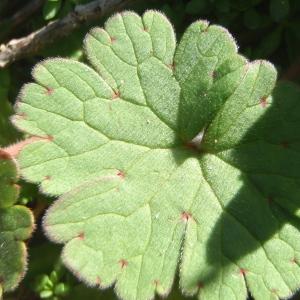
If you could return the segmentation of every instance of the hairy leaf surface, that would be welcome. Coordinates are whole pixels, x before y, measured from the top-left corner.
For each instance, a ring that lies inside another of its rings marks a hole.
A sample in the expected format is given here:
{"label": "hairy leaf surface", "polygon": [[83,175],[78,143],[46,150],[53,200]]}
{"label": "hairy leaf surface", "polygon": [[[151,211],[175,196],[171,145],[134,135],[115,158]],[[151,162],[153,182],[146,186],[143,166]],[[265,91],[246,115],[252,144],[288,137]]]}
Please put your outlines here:
{"label": "hairy leaf surface", "polygon": [[29,209],[23,206],[18,205],[14,205],[17,200],[19,192],[19,186],[15,185],[18,178],[15,162],[8,153],[0,149],[0,298],[3,291],[5,292],[13,289],[18,285],[24,274],[26,266],[26,258],[27,254],[24,240],[28,239],[31,234],[33,227],[33,217]]}
{"label": "hairy leaf surface", "polygon": [[179,265],[181,289],[187,294],[198,294],[201,299],[246,299],[248,290],[256,299],[274,299],[291,295],[300,285],[299,187],[299,157],[300,93],[298,87],[288,84],[279,85],[272,94],[276,78],[275,68],[266,61],[249,62],[237,52],[237,46],[226,29],[200,21],[193,23],[186,31],[177,47],[172,27],[166,18],[158,12],[148,11],[141,17],[131,12],[118,13],[107,21],[104,28],[94,28],[85,38],[85,49],[91,66],[65,59],[50,59],[38,64],[33,71],[35,82],[27,85],[22,90],[14,123],[25,132],[43,138],[25,147],[19,157],[23,176],[30,181],[39,183],[46,193],[63,196],[49,209],[44,222],[45,231],[53,241],[65,244],[62,256],[64,262],[75,274],[89,285],[105,287],[115,284],[116,293],[125,300],[153,298],[155,294],[168,295]]}

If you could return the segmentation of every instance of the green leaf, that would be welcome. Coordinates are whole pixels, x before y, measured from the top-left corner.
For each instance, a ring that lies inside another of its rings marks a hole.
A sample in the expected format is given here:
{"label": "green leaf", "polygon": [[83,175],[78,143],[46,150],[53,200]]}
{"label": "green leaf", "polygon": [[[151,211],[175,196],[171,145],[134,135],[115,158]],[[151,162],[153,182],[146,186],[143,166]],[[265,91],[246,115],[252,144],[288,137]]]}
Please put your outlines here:
{"label": "green leaf", "polygon": [[289,0],[271,0],[270,3],[270,14],[272,17],[274,21],[278,22],[285,18],[289,13],[290,7]]}
{"label": "green leaf", "polygon": [[45,299],[49,298],[53,296],[53,292],[50,290],[45,290],[40,293],[40,297],[41,299]]}
{"label": "green leaf", "polygon": [[[70,289],[70,293],[63,299],[70,300],[80,300],[84,299],[95,300],[117,300],[118,298],[113,292],[111,289],[103,291],[102,291],[100,295],[99,296],[99,291],[97,288],[93,288],[87,287],[82,284],[77,284],[79,285],[74,286]],[[170,294],[166,299],[169,300],[195,300],[195,298],[187,297],[182,296],[179,290],[174,288]]]}
{"label": "green leaf", "polygon": [[61,0],[46,0],[48,1],[44,4],[43,11],[43,16],[45,20],[49,20],[54,18],[58,13],[61,7]]}
{"label": "green leaf", "polygon": [[16,184],[17,180],[17,170],[15,166],[15,163],[11,157],[7,154],[1,150],[0,151],[1,157],[0,163],[1,161],[0,176],[0,193],[1,197],[0,208],[6,208],[11,206],[15,203],[17,198],[19,194],[19,188]]}
{"label": "green leaf", "polygon": [[2,289],[4,292],[13,290],[19,283],[25,273],[27,252],[25,247],[24,240],[28,239],[31,234],[33,227],[33,217],[29,209],[25,207],[17,205],[13,205],[17,200],[19,189],[15,182],[17,181],[18,177],[15,163],[10,154],[0,149],[0,232],[0,298],[2,294]]}
{"label": "green leaf", "polygon": [[172,26],[160,12],[148,11],[141,17],[131,12],[118,13],[107,21],[104,28],[94,28],[85,38],[85,49],[92,68],[81,63],[64,59],[51,59],[42,62],[35,67],[33,75],[36,82],[24,85],[14,122],[20,128],[28,134],[41,137],[24,148],[18,157],[23,177],[32,182],[39,183],[45,193],[63,196],[52,205],[44,219],[44,229],[51,240],[65,244],[62,256],[64,263],[76,276],[89,285],[104,288],[114,284],[116,292],[121,299],[152,299],[155,294],[164,295],[169,293],[179,264],[181,287],[185,294],[196,294],[203,299],[246,299],[248,291],[258,300],[289,297],[300,285],[299,185],[299,127],[300,93],[299,88],[289,84],[279,85],[272,94],[276,78],[275,68],[266,61],[249,62],[237,52],[237,46],[226,29],[200,21],[193,23],[186,31],[177,47]]}

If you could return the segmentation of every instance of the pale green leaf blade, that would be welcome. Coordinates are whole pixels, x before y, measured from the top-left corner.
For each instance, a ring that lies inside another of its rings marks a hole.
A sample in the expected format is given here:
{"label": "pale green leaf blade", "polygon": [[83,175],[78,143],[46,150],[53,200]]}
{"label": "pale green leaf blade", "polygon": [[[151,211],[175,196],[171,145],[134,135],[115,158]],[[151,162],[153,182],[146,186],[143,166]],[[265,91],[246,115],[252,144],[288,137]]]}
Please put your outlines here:
{"label": "pale green leaf blade", "polygon": [[[275,84],[276,76],[276,72],[274,66],[265,61],[255,61],[244,66],[243,77],[239,79],[238,83],[235,87],[234,91],[227,97],[223,105],[215,114],[205,129],[205,137],[202,144],[202,148],[208,151],[218,152],[223,149],[233,148],[239,144],[244,143],[245,137],[247,133],[258,120],[266,114],[266,108],[271,99],[270,95]],[[253,138],[262,133],[258,132],[253,134]]]}
{"label": "pale green leaf blade", "polygon": [[174,61],[175,65],[175,76],[179,83],[181,88],[181,96],[179,110],[179,120],[180,132],[186,140],[192,140],[200,131],[205,130],[208,125],[216,114],[234,91],[247,70],[247,60],[237,54],[237,47],[232,37],[226,29],[222,27],[213,25],[211,26],[206,22],[202,21],[198,21],[189,26],[182,38],[177,48]]}
{"label": "pale green leaf blade", "polygon": [[[74,274],[89,285],[103,287],[115,284],[117,294],[125,300],[152,299],[155,294],[166,295],[170,291],[178,265],[180,265],[180,284],[185,293],[198,295],[200,299],[246,299],[248,291],[257,299],[288,297],[299,287],[300,277],[298,264],[300,244],[298,213],[299,171],[300,158],[297,151],[299,120],[298,100],[300,92],[295,86],[279,86],[271,96],[277,74],[274,67],[265,61],[249,62],[237,53],[237,47],[231,36],[224,28],[199,21],[189,27],[176,50],[174,34],[171,25],[160,13],[151,11],[141,17],[131,12],[118,14],[109,19],[103,29],[95,28],[86,36],[85,47],[90,61],[96,70],[79,63],[61,59],[43,61],[33,70],[36,82],[23,87],[14,122],[22,130],[37,137],[35,142],[25,147],[19,157],[23,176],[28,180],[39,183],[45,192],[63,196],[50,208],[44,220],[45,231],[51,240],[65,244],[62,256],[64,262]],[[287,99],[283,102],[278,100],[285,91]]]}
{"label": "pale green leaf blade", "polygon": [[[254,116],[261,116],[245,134],[239,145],[217,153],[204,156],[202,162],[203,176],[205,180],[203,187],[207,196],[205,204],[196,208],[195,212],[210,216],[196,228],[191,227],[187,232],[185,242],[188,246],[183,256],[182,285],[190,293],[196,290],[196,282],[200,287],[200,295],[208,299],[224,299],[239,298],[243,286],[244,292],[247,287],[255,299],[264,299],[272,297],[284,298],[293,294],[299,285],[300,268],[298,263],[300,252],[299,234],[300,222],[293,216],[299,217],[299,169],[298,134],[296,128],[300,127],[299,110],[300,88],[292,84],[280,83],[266,102],[244,111],[244,120],[250,120]],[[199,273],[199,265],[204,266]],[[260,110],[264,110],[263,116]]]}
{"label": "pale green leaf blade", "polygon": [[[119,294],[125,299],[147,299],[152,296],[155,290],[161,294],[167,294],[171,287],[180,253],[180,247],[184,232],[185,220],[182,216],[182,212],[189,209],[195,192],[198,188],[199,166],[197,159],[188,160],[181,166],[177,167],[176,159],[186,159],[187,153],[172,153],[172,150],[150,150],[139,160],[126,170],[124,178],[102,178],[97,181],[78,188],[78,192],[71,192],[56,203],[51,209],[46,217],[44,226],[49,237],[53,240],[60,242],[65,242],[69,241],[64,250],[63,259],[70,269],[78,271],[78,276],[93,285],[99,285],[103,287],[109,286],[117,279],[116,286]],[[177,190],[173,188],[174,184],[185,193],[179,195]],[[96,243],[94,234],[101,236]],[[110,224],[110,231],[106,228],[105,223]],[[98,261],[97,267],[91,262]],[[124,260],[125,267],[121,267]],[[91,208],[94,213],[90,214]],[[193,176],[189,175],[192,171]]]}
{"label": "pale green leaf blade", "polygon": [[100,28],[96,28],[89,33],[85,40],[85,48],[89,59],[91,63],[114,90],[118,91],[124,99],[140,104],[146,104],[145,96],[139,78],[139,67],[143,62],[152,57],[170,68],[172,66],[176,40],[172,26],[169,22],[162,14],[153,11],[149,11],[141,18],[133,12],[125,12],[111,17],[106,23],[104,29]]}

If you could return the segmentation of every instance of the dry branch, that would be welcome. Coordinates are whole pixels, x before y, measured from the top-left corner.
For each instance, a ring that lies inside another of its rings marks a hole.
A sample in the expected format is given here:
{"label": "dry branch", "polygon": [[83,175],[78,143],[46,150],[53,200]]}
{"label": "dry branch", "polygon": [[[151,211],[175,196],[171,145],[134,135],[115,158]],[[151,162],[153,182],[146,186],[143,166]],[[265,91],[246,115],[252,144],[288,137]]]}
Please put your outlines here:
{"label": "dry branch", "polygon": [[130,2],[133,2],[130,0],[97,0],[84,5],[78,5],[67,15],[64,18],[56,20],[48,24],[47,25],[23,38],[12,40],[6,44],[0,45],[0,68],[3,68],[9,65],[15,61],[33,55],[37,53],[48,44],[53,42],[53,41],[68,35],[77,28],[81,26],[83,23],[95,20],[112,11],[115,11],[123,7]]}
{"label": "dry branch", "polygon": [[41,8],[45,1],[46,0],[31,0],[31,1],[27,3],[9,19],[5,19],[0,21],[0,27],[2,31],[0,34],[1,41],[4,39],[19,26],[27,20],[35,13]]}

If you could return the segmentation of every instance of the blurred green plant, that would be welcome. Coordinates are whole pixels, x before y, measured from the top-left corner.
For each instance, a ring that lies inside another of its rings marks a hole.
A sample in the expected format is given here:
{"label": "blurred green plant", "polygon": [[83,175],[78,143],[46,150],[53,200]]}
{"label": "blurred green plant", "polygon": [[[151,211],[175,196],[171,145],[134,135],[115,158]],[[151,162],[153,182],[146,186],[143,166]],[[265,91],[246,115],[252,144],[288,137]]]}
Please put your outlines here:
{"label": "blurred green plant", "polygon": [[18,172],[16,162],[15,160],[7,150],[0,149],[0,300],[2,297],[2,293],[11,291],[15,289],[25,274],[27,262],[27,249],[24,242],[29,238],[34,228],[34,223],[33,216],[30,210],[26,206],[15,205],[19,196],[20,186],[16,184],[18,177]]}
{"label": "blurred green plant", "polygon": [[45,20],[49,20],[52,19],[57,16],[57,15],[61,8],[62,0],[47,0],[44,5],[43,10],[43,16]]}
{"label": "blurred green plant", "polygon": [[37,277],[35,282],[34,291],[39,295],[41,299],[58,300],[67,296],[70,290],[70,286],[71,285],[66,282],[62,281],[64,275],[65,275],[66,271],[62,266],[60,262],[58,262],[54,267],[54,269],[49,275],[45,274],[43,274]]}

